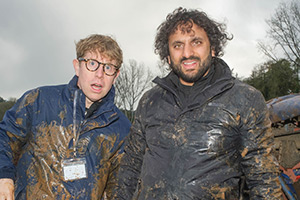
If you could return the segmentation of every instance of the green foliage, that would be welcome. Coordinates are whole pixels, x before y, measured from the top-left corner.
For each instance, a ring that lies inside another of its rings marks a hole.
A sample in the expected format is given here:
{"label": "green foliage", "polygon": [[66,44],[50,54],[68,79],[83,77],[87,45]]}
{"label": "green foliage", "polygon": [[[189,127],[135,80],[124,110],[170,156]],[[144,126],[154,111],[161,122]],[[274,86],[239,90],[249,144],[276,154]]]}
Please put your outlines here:
{"label": "green foliage", "polygon": [[276,62],[268,62],[254,69],[250,77],[243,81],[251,85],[262,92],[266,100],[268,100],[279,96],[283,96],[292,93],[298,93],[300,88],[298,74],[298,70],[296,70],[294,66],[291,65],[291,63],[284,59],[282,59]]}
{"label": "green foliage", "polygon": [[[0,121],[2,121],[4,115],[7,110],[9,109],[15,104],[16,100],[17,99],[10,99],[9,101],[5,101],[1,96],[0,99]],[[4,101],[1,101],[2,100]]]}

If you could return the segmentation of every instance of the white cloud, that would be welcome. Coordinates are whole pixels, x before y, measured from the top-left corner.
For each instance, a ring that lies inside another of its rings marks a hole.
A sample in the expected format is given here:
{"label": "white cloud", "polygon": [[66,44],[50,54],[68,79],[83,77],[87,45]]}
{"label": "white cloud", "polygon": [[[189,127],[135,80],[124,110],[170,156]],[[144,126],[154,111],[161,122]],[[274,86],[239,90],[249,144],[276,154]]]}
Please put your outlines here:
{"label": "white cloud", "polygon": [[[5,40],[2,38],[0,38],[0,47],[1,45],[0,52],[0,57],[1,63],[0,67],[2,74],[6,74],[1,76],[2,80],[5,85],[10,85],[14,82],[17,82],[18,80],[19,75],[18,70],[18,66],[22,65],[22,63],[24,60],[26,52],[25,51],[22,47],[22,46],[18,45],[15,41]],[[3,87],[3,86],[4,85],[0,86]]]}

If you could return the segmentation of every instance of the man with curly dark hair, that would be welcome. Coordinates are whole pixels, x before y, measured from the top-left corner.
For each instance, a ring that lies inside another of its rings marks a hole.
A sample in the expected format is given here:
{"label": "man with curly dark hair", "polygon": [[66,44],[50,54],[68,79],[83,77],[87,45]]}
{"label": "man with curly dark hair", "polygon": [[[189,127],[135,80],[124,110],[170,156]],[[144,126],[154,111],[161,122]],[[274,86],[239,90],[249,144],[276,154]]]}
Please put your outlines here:
{"label": "man with curly dark hair", "polygon": [[225,62],[219,58],[223,53],[223,47],[232,37],[225,32],[225,25],[211,20],[204,12],[179,8],[167,16],[166,21],[159,26],[155,42],[155,50],[159,55],[162,61],[169,64],[171,71],[165,78],[157,78],[153,81],[158,84],[144,95],[140,102],[136,112],[136,117],[125,145],[125,154],[121,163],[117,186],[114,194],[116,199],[160,199],[164,200],[209,199],[241,199],[245,198],[256,199],[281,199],[281,190],[278,178],[278,168],[276,160],[272,153],[273,136],[270,130],[270,122],[266,105],[262,94],[252,87],[237,80],[231,75],[231,71]]}

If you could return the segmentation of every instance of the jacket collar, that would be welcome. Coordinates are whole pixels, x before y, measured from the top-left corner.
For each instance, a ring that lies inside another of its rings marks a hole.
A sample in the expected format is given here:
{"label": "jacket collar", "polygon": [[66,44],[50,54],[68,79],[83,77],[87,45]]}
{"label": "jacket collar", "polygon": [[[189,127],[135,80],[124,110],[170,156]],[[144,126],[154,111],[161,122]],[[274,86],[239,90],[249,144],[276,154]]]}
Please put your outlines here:
{"label": "jacket collar", "polygon": [[[75,75],[70,81],[68,85],[68,90],[69,88],[70,96],[73,103],[75,98],[77,100],[78,105],[77,108],[79,107],[84,117],[85,109],[85,99],[86,97],[82,90],[78,88],[77,84],[78,80],[78,77]],[[99,106],[99,107],[95,113],[98,115],[105,112],[113,110],[114,106],[115,89],[113,85],[112,87],[106,96],[102,98],[101,102]],[[75,97],[75,93],[77,93],[77,98],[76,98]]]}

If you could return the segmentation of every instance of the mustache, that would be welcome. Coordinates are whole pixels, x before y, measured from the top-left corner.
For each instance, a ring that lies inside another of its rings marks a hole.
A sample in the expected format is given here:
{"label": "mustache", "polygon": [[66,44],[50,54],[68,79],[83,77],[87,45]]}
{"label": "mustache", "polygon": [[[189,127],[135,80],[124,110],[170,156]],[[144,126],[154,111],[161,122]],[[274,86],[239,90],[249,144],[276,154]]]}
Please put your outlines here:
{"label": "mustache", "polygon": [[191,56],[187,58],[185,57],[184,57],[179,61],[182,62],[186,60],[192,60],[190,59],[201,61],[201,59],[199,57],[195,56]]}

